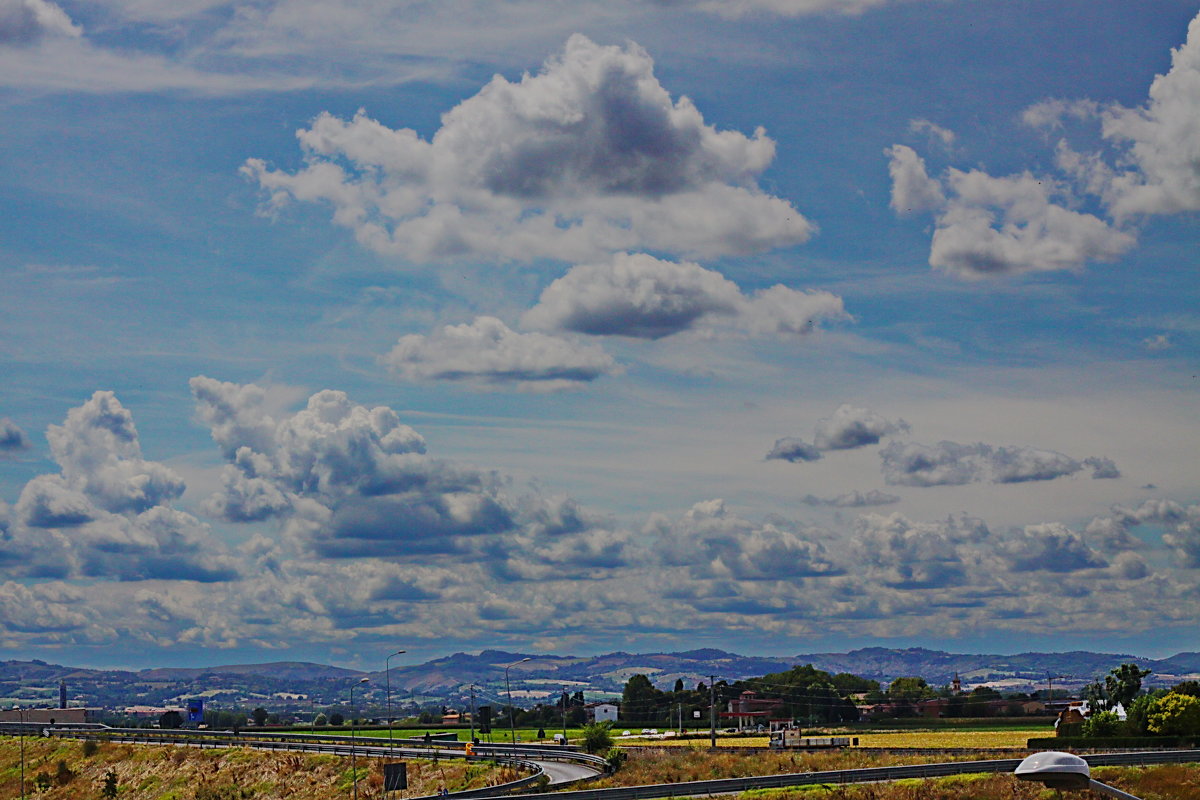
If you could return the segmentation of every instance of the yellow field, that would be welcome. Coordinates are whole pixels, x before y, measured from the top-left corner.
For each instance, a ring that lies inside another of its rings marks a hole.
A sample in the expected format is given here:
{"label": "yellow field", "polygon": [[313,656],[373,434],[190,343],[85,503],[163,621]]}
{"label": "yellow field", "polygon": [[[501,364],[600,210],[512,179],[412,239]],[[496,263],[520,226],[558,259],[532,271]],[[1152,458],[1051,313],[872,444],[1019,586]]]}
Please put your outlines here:
{"label": "yellow field", "polygon": [[[838,732],[832,735],[858,737],[860,747],[933,748],[1005,748],[1025,749],[1028,739],[1053,735],[1053,730],[1042,726],[1034,728],[999,728],[992,730],[912,730],[872,732],[868,733]],[[692,739],[655,740],[635,739],[617,739],[618,745],[625,742],[639,745],[708,747],[708,739]],[[768,736],[717,737],[717,747],[768,747],[769,741]]]}
{"label": "yellow field", "polygon": [[950,730],[928,731],[904,731],[857,734],[861,747],[941,748],[1010,748],[1025,749],[1028,739],[1053,735],[1045,726],[1031,729],[1002,729],[979,731],[956,731]]}

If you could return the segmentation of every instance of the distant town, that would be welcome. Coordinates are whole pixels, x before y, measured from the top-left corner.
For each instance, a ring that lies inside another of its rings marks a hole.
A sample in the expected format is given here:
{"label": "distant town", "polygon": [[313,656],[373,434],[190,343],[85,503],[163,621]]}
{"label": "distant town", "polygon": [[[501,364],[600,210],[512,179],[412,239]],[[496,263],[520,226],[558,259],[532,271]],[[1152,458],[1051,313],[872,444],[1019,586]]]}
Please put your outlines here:
{"label": "distant town", "polygon": [[[109,725],[174,726],[187,722],[224,727],[267,724],[337,726],[349,721],[452,727],[476,725],[482,712],[507,715],[510,703],[518,725],[552,727],[602,721],[667,728],[708,727],[713,706],[721,729],[763,729],[785,721],[828,723],[896,717],[1006,717],[1056,714],[1103,683],[1106,672],[1130,662],[1146,673],[1144,687],[1165,687],[1200,678],[1200,654],[1186,653],[1159,660],[1095,653],[1033,653],[1003,656],[954,654],[928,650],[871,648],[842,654],[816,654],[786,658],[748,657],[717,650],[648,654],[614,653],[591,657],[532,655],[500,651],[454,655],[420,664],[392,665],[375,673],[301,662],[127,671],[78,668],[37,661],[0,661],[0,705],[45,722],[102,722]],[[357,686],[353,706],[348,687]]]}

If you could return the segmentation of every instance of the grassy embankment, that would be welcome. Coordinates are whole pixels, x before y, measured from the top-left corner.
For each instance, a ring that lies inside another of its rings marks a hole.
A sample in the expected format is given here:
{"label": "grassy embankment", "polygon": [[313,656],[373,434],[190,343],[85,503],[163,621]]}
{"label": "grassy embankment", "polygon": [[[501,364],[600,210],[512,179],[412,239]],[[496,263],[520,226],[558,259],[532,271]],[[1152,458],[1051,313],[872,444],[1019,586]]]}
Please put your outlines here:
{"label": "grassy embankment", "polygon": [[[106,773],[111,770],[117,777],[119,800],[324,800],[347,797],[353,781],[349,758],[330,755],[273,753],[237,748],[203,750],[185,747],[100,743],[94,753],[86,756],[83,741],[25,738],[26,796],[40,800],[99,800]],[[482,763],[408,760],[409,796],[436,794],[442,785],[452,791],[491,785],[520,777],[513,770]],[[0,736],[0,800],[20,798],[19,740]],[[359,757],[359,800],[378,800],[382,795],[382,772],[377,760]]]}
{"label": "grassy embankment", "polygon": [[[667,748],[632,751],[624,767],[612,777],[588,784],[588,788],[688,781],[778,773],[793,773],[973,759],[977,756],[905,755],[855,750],[815,753],[764,752],[760,753],[711,753],[705,748]],[[761,790],[744,793],[738,800],[1045,800],[1053,795],[1039,785],[1024,783],[1006,775],[972,775],[857,786],[819,786],[793,789]],[[1147,800],[1196,800],[1196,786],[1200,786],[1200,764],[1129,768],[1096,768],[1094,777]],[[1024,751],[996,753],[997,758],[1023,757]]]}
{"label": "grassy embankment", "polygon": [[[826,786],[773,790],[762,790],[744,793],[737,800],[1054,800],[1057,793],[1040,785],[1021,781],[1010,775],[988,775],[978,774],[917,781],[901,781],[885,784],[866,784],[855,786]],[[1173,764],[1141,768],[1098,768],[1092,773],[1096,779],[1147,800],[1194,800],[1200,781],[1200,764]],[[1065,793],[1063,799],[1073,795],[1082,799],[1091,795],[1080,793]]]}

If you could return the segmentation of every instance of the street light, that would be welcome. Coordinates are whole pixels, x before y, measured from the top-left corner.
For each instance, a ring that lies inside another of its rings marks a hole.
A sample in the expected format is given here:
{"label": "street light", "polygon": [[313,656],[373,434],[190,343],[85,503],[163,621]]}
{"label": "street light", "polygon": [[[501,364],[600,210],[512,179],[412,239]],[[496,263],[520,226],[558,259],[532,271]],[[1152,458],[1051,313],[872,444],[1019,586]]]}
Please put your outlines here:
{"label": "street light", "polygon": [[26,796],[25,789],[25,756],[24,733],[25,720],[23,707],[17,706],[13,706],[14,710],[18,711],[20,719],[19,735],[20,749],[20,782],[21,800],[25,800]]}
{"label": "street light", "polygon": [[510,720],[511,742],[515,747],[515,713],[509,680],[509,669],[513,666],[530,661],[532,657],[526,657],[504,667],[506,686],[506,691],[508,696],[510,712]]}
{"label": "street light", "polygon": [[355,742],[356,734],[354,696],[354,689],[356,685],[360,685],[369,682],[369,678],[364,677],[350,686],[351,735],[352,740],[351,745],[352,768],[353,780],[353,792],[355,800],[359,799],[357,789],[358,779],[356,767],[356,753]]}
{"label": "street light", "polygon": [[1045,751],[1028,756],[1017,767],[1014,774],[1018,779],[1039,782],[1050,788],[1073,790],[1090,790],[1122,800],[1140,800],[1136,796],[1102,783],[1091,778],[1089,765],[1084,759],[1074,754],[1056,751]]}
{"label": "street light", "polygon": [[385,663],[385,677],[387,698],[388,730],[389,749],[392,745],[392,726],[393,722],[390,689],[390,659],[395,656],[406,653],[406,650],[399,650],[387,656]]}

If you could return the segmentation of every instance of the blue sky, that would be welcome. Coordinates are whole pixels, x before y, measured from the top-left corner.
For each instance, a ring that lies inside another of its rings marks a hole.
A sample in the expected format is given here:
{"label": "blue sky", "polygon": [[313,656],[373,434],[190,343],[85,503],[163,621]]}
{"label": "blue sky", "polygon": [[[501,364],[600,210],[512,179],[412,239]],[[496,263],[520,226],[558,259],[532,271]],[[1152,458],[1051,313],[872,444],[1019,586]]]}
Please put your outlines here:
{"label": "blue sky", "polygon": [[301,658],[368,667],[391,646],[423,657],[490,647],[563,653],[708,647],[780,655],[876,644],[982,651],[1090,649],[1160,655],[1200,648],[1195,632],[1200,544],[1197,225],[1200,202],[1200,8],[1192,1],[931,0],[470,1],[452,10],[417,2],[0,0],[0,176],[0,643],[15,657],[128,666]]}

